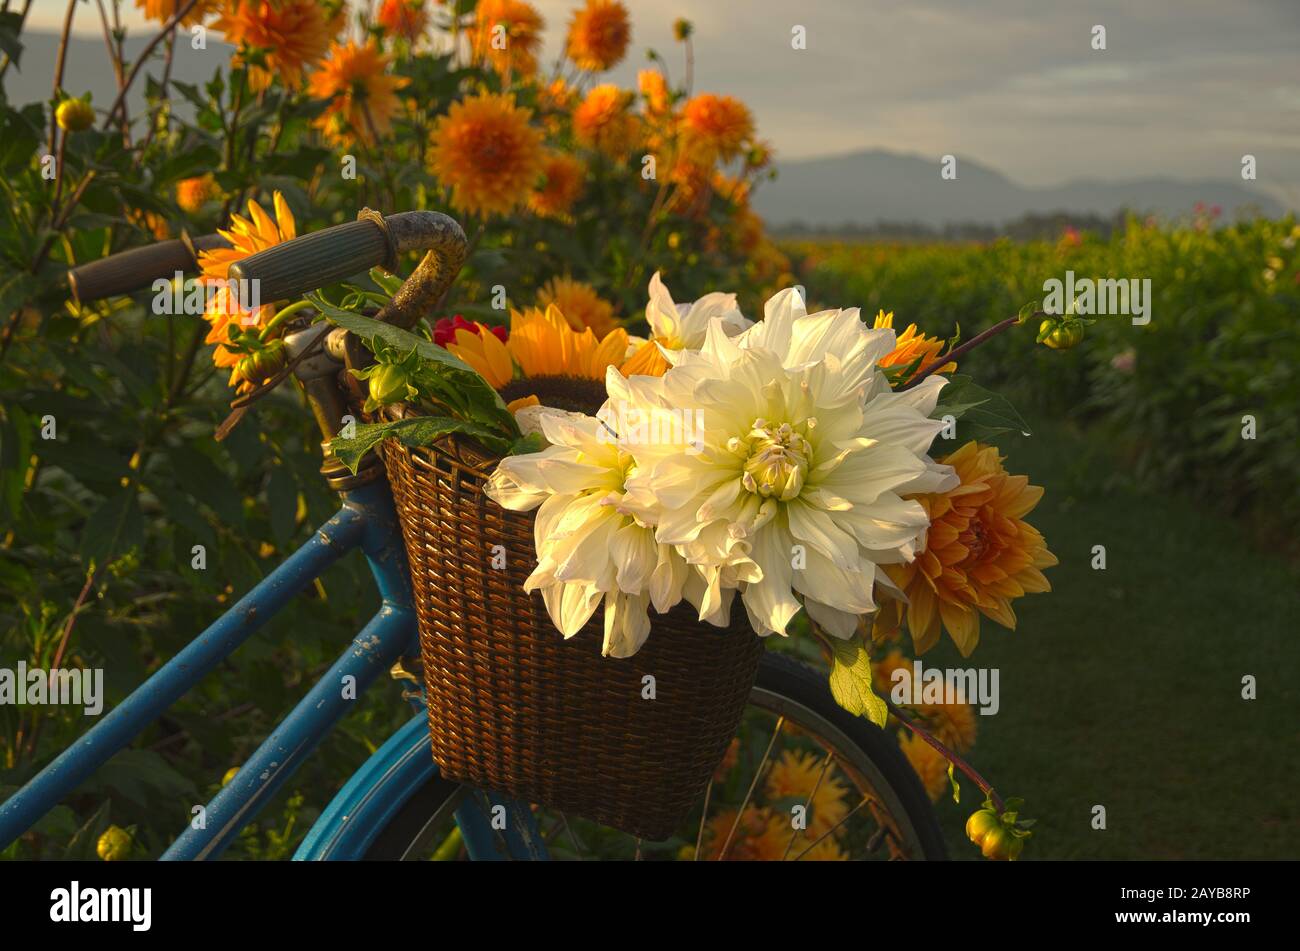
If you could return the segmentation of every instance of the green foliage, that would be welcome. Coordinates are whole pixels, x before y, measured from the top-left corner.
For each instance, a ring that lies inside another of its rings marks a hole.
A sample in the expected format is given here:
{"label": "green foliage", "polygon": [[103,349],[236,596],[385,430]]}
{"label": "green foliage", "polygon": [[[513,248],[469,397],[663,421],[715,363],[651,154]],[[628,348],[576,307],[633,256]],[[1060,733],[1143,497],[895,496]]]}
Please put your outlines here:
{"label": "green foliage", "polygon": [[[802,244],[793,248],[812,296],[829,303],[895,310],[898,327],[913,322],[930,335],[944,337],[957,322],[976,332],[1017,313],[1023,323],[991,339],[961,360],[959,369],[989,387],[1013,394],[1022,406],[1087,417],[1105,430],[1131,463],[1128,476],[1146,487],[1188,487],[1232,512],[1251,511],[1275,529],[1300,528],[1300,494],[1295,491],[1295,472],[1300,469],[1300,373],[1300,334],[1295,329],[1300,310],[1300,227],[1293,218],[1220,225],[1202,214],[1189,221],[1164,225],[1134,220],[1107,240],[1068,234],[1061,240],[975,244]],[[1064,280],[1068,269],[1079,277],[1151,280],[1150,323],[1135,326],[1129,316],[1097,316],[1080,344],[1064,352],[1033,345],[1039,325],[1024,301],[1043,297],[1046,279]],[[1255,418],[1256,438],[1241,438],[1246,415]],[[965,400],[959,393],[944,393],[944,401]]]}

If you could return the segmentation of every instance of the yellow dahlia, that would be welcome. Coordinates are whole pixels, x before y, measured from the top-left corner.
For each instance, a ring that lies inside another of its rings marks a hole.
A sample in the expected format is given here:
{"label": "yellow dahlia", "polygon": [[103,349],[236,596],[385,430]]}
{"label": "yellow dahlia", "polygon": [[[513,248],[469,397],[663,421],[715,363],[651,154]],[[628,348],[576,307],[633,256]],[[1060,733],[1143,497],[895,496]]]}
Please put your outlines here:
{"label": "yellow dahlia", "polygon": [[377,22],[390,34],[401,37],[410,43],[415,43],[424,33],[428,25],[428,14],[424,0],[384,0],[377,14]]}
{"label": "yellow dahlia", "polygon": [[1051,587],[1041,570],[1058,563],[1040,532],[1023,520],[1043,496],[1043,488],[1029,485],[1027,477],[1008,475],[996,448],[971,441],[939,462],[952,466],[961,483],[947,492],[914,496],[931,519],[925,549],[912,563],[886,566],[890,577],[911,602],[905,608],[895,600],[882,605],[880,623],[896,625],[905,614],[917,655],[932,648],[945,628],[964,657],[978,644],[981,614],[1014,631],[1017,620],[1010,601],[1027,593],[1047,592]]}
{"label": "yellow dahlia", "polygon": [[585,7],[574,12],[567,38],[566,53],[581,69],[593,71],[606,71],[623,59],[630,41],[631,29],[626,8],[616,0],[588,0]]}
{"label": "yellow dahlia", "polygon": [[920,779],[923,787],[932,802],[937,802],[949,787],[948,772],[948,760],[921,737],[905,730],[899,736],[899,743],[906,758]]}
{"label": "yellow dahlia", "polygon": [[479,373],[511,403],[511,408],[537,401],[563,409],[583,410],[594,400],[597,408],[604,402],[604,381],[608,367],[620,363],[628,347],[627,333],[621,327],[599,338],[589,327],[576,332],[554,304],[544,309],[512,310],[509,337],[504,343],[482,324],[477,334],[460,328],[446,348]]}
{"label": "yellow dahlia", "polygon": [[728,861],[778,861],[800,859],[807,861],[843,861],[847,859],[834,836],[828,836],[809,850],[810,841],[817,838],[792,827],[792,816],[788,813],[751,805],[746,808],[741,821],[732,834],[736,819],[736,809],[723,809],[708,821],[705,832],[705,843],[701,860],[717,861],[730,835],[731,839],[724,859]]}
{"label": "yellow dahlia", "polygon": [[920,725],[927,729],[933,736],[950,749],[959,753],[969,751],[974,745],[977,733],[977,714],[974,707],[967,703],[923,703],[908,706],[922,721]]}
{"label": "yellow dahlia", "polygon": [[391,130],[392,117],[402,108],[395,91],[408,84],[406,78],[388,74],[390,59],[372,38],[362,45],[350,40],[346,44],[332,43],[328,57],[310,78],[309,91],[313,98],[330,101],[325,111],[312,123],[322,130],[327,140],[335,144],[346,145],[354,138],[371,147]]}
{"label": "yellow dahlia", "polygon": [[[145,18],[162,23],[167,21],[185,4],[185,0],[136,0],[135,6],[144,11]],[[200,23],[212,13],[220,0],[199,0],[180,22],[187,27]]]}
{"label": "yellow dahlia", "polygon": [[573,330],[580,332],[585,328],[589,328],[602,338],[620,325],[613,315],[613,304],[601,298],[590,285],[564,277],[554,277],[539,290],[537,302],[539,309],[553,304],[564,316]]}
{"label": "yellow dahlia", "polygon": [[220,197],[221,191],[212,174],[183,179],[176,185],[176,200],[181,209],[190,214],[197,213],[205,203]]}
{"label": "yellow dahlia", "polygon": [[521,0],[480,0],[477,7],[474,24],[468,33],[474,62],[487,64],[502,74],[509,71],[518,77],[528,77],[537,72],[537,53],[540,47],[542,30],[545,24],[541,15],[532,5]]}
{"label": "yellow dahlia", "polygon": [[566,153],[551,152],[543,158],[541,171],[545,181],[529,196],[529,207],[537,216],[557,219],[563,221],[571,221],[570,211],[583,191],[587,166],[579,159]]}
{"label": "yellow dahlia", "polygon": [[754,134],[754,123],[752,115],[746,105],[733,97],[702,92],[687,102],[683,112],[682,122],[685,145],[698,161],[710,163],[716,159],[727,161],[740,154]]}
{"label": "yellow dahlia", "polygon": [[525,200],[542,167],[542,133],[530,125],[531,111],[517,106],[510,95],[484,93],[452,104],[448,113],[438,119],[432,132],[430,158],[432,171],[444,185],[451,189],[453,205],[460,210],[484,215],[505,214]]}
{"label": "yellow dahlia", "polygon": [[266,89],[276,77],[286,88],[295,89],[302,85],[305,67],[314,64],[325,54],[338,24],[329,10],[313,0],[226,0],[220,17],[212,26],[224,34],[227,41],[239,48],[233,60],[236,65],[248,64],[248,86],[254,91]]}
{"label": "yellow dahlia", "polygon": [[[918,331],[916,324],[909,324],[901,334],[896,335],[896,348],[878,363],[880,368],[897,367],[906,367],[920,358],[914,370],[907,378],[909,380],[938,358],[943,347],[943,341],[937,338],[929,337]],[[873,325],[876,329],[893,327],[894,312],[885,313],[882,308],[878,313]],[[956,362],[948,362],[936,372],[943,373],[955,372],[957,368]]]}
{"label": "yellow dahlia", "polygon": [[635,142],[637,127],[636,120],[629,110],[632,94],[612,84],[602,84],[593,88],[573,112],[572,120],[575,137],[580,144],[597,150],[613,158],[620,158],[627,154]]}
{"label": "yellow dahlia", "polygon": [[803,806],[812,796],[806,831],[815,839],[836,827],[848,813],[847,798],[850,790],[832,767],[823,771],[823,759],[811,753],[786,750],[771,766],[765,784],[765,791],[768,801],[793,800]]}
{"label": "yellow dahlia", "polygon": [[201,251],[198,258],[202,280],[221,282],[222,286],[213,297],[204,316],[212,327],[205,342],[218,344],[212,356],[216,367],[234,366],[240,355],[228,351],[224,345],[228,338],[228,325],[232,318],[239,318],[240,322],[260,326],[275,313],[273,302],[262,303],[255,315],[244,315],[225,284],[230,265],[260,251],[296,237],[295,220],[281,193],[276,191],[273,196],[274,219],[268,215],[255,200],[249,200],[247,218],[232,213],[229,228],[218,231],[233,246]]}

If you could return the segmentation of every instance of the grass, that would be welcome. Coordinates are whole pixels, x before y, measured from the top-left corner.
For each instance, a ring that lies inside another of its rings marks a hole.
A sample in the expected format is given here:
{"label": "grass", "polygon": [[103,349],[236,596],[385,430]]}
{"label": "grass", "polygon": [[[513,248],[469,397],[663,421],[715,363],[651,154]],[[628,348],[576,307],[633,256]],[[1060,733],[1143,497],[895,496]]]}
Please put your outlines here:
{"label": "grass", "polygon": [[[1024,815],[1039,820],[1024,857],[1068,859],[1283,859],[1300,854],[1300,811],[1295,804],[1295,752],[1300,734],[1300,642],[1296,625],[1297,581],[1294,565],[1259,546],[1241,525],[1183,497],[1133,489],[1103,446],[1068,423],[1034,420],[1035,435],[1007,442],[1008,467],[1047,487],[1046,497],[1031,516],[1062,563],[1047,572],[1055,591],[1017,601],[1018,630],[1010,633],[985,620],[980,646],[967,661],[947,642],[923,658],[929,666],[1000,668],[1001,710],[981,720],[972,762],[1003,794],[1025,797]],[[981,800],[974,784],[964,781],[960,806],[947,797],[938,804],[954,858],[978,857],[962,832],[965,819]],[[1258,700],[1242,699],[1242,677],[1256,677]],[[1106,546],[1106,570],[1091,568],[1093,545]],[[1106,829],[1092,828],[1096,805],[1106,807]]]}

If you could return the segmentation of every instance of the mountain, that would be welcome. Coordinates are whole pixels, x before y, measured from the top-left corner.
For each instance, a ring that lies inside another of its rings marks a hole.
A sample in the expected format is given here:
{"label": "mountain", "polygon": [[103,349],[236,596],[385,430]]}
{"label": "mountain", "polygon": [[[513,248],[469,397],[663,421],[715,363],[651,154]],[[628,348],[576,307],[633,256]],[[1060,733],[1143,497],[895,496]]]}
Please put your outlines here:
{"label": "mountain", "polygon": [[797,223],[818,229],[906,222],[934,228],[967,223],[999,224],[1028,215],[1061,212],[1109,216],[1122,209],[1172,216],[1190,213],[1197,202],[1219,206],[1228,217],[1240,209],[1274,217],[1284,213],[1281,205],[1261,189],[1218,181],[1187,182],[1158,178],[1121,182],[1079,181],[1051,187],[1034,188],[1016,184],[998,172],[969,159],[957,157],[955,180],[941,179],[939,161],[917,155],[873,150],[787,162],[778,166],[778,178],[755,191],[754,208],[774,229]]}

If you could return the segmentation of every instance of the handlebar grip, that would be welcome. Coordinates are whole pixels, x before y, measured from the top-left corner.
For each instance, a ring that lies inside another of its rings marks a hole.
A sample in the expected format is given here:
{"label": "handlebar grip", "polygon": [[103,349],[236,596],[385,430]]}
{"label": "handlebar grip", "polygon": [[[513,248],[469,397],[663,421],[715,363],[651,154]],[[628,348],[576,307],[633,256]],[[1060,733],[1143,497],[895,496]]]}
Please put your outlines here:
{"label": "handlebar grip", "polygon": [[394,266],[397,256],[414,251],[425,252],[421,262],[375,318],[407,329],[442,302],[468,256],[469,243],[459,222],[443,213],[425,210],[400,212],[381,218],[366,208],[357,220],[314,232],[274,246],[230,265],[227,278],[240,282],[256,280],[259,300],[268,302],[294,298],[378,266]]}
{"label": "handlebar grip", "polygon": [[74,299],[80,303],[126,294],[149,287],[158,279],[170,279],[177,272],[193,270],[196,265],[195,252],[230,246],[220,235],[210,234],[191,239],[192,250],[183,240],[169,240],[125,251],[70,269],[67,274],[67,280]]}
{"label": "handlebar grip", "polygon": [[372,219],[360,219],[307,234],[257,253],[231,265],[228,274],[231,280],[257,282],[260,300],[269,302],[292,298],[342,280],[385,263],[390,257],[390,245],[383,229]]}

